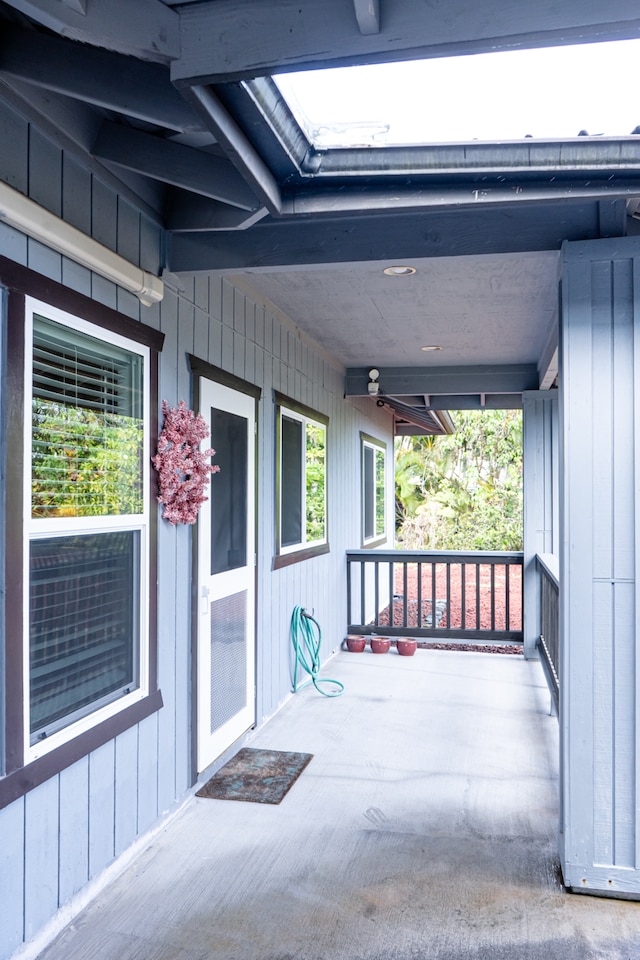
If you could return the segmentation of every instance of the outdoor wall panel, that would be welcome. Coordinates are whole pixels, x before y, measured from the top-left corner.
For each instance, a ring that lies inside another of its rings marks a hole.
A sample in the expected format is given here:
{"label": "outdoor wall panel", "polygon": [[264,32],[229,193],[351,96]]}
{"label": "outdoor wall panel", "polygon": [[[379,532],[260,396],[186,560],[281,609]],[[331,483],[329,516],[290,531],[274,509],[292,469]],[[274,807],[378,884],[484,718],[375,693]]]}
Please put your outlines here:
{"label": "outdoor wall panel", "polygon": [[137,758],[138,776],[137,811],[137,835],[145,833],[155,822],[159,814],[158,805],[158,776],[157,769],[159,752],[161,748],[158,738],[158,714],[152,714],[140,723],[138,727],[138,754]]}
{"label": "outdoor wall panel", "polygon": [[115,746],[112,740],[91,753],[89,759],[88,809],[90,813],[89,825],[88,852],[89,879],[94,878],[113,860],[115,855],[114,828],[115,786]]}
{"label": "outdoor wall panel", "polygon": [[561,352],[561,408],[563,475],[563,546],[561,556],[561,625],[562,641],[561,704],[563,820],[562,848],[564,879],[570,888],[614,895],[640,896],[640,861],[638,857],[638,698],[640,657],[638,559],[640,549],[637,505],[640,454],[638,408],[640,385],[640,318],[637,283],[640,243],[635,239],[565,244]]}
{"label": "outdoor wall panel", "polygon": [[44,783],[25,796],[24,909],[24,930],[26,939],[33,937],[59,906],[58,888],[59,862],[59,784],[57,777]]}
{"label": "outdoor wall panel", "polygon": [[59,882],[59,903],[65,903],[86,884],[89,878],[89,846],[88,841],[89,821],[88,791],[89,761],[87,756],[69,768],[61,772],[59,800],[60,806],[59,821],[60,845]]}
{"label": "outdoor wall panel", "polygon": [[30,124],[6,103],[0,101],[0,142],[2,146],[2,180],[21,192],[26,194],[28,190],[29,174],[28,160],[29,156],[29,138]]}
{"label": "outdoor wall panel", "polygon": [[539,582],[536,558],[538,554],[557,554],[559,521],[558,500],[559,467],[558,458],[558,398],[556,390],[546,391],[531,391],[523,394],[523,475],[524,603],[523,610],[524,650],[527,657],[537,657],[536,645],[541,632],[540,615],[540,598],[536,587]]}
{"label": "outdoor wall panel", "polygon": [[23,798],[0,811],[0,835],[2,839],[0,846],[0,875],[3,879],[0,913],[0,956],[9,956],[16,951],[23,941],[24,919],[24,857],[25,853],[24,832],[24,810],[25,802]]}
{"label": "outdoor wall panel", "polygon": [[137,835],[138,753],[138,729],[134,726],[118,736],[115,742],[115,847],[116,856],[122,853],[133,843]]}
{"label": "outdoor wall panel", "polygon": [[56,216],[62,216],[62,152],[60,148],[31,125],[29,140],[29,196],[37,203]]}
{"label": "outdoor wall panel", "polygon": [[91,232],[91,211],[92,175],[77,159],[68,154],[62,154],[62,211],[61,216],[69,223],[89,236]]}
{"label": "outdoor wall panel", "polygon": [[[360,545],[360,430],[392,445],[392,418],[368,399],[344,401],[344,372],[301,336],[295,322],[250,299],[224,279],[203,276],[168,278],[162,302],[146,309],[132,294],[0,223],[0,253],[160,331],[165,337],[159,365],[159,401],[193,403],[192,380],[186,355],[190,353],[261,388],[258,417],[257,500],[257,723],[261,723],[279,708],[292,691],[291,613],[298,603],[313,611],[322,626],[324,659],[341,643],[346,625],[345,550]],[[9,861],[13,883],[0,899],[0,960],[10,957],[25,936],[34,937],[89,877],[96,882],[113,861],[190,795],[192,765],[191,556],[192,527],[158,522],[157,662],[163,709],[0,811],[0,855]],[[149,270],[161,269],[162,232],[156,223],[120,195],[88,169],[74,152],[72,157],[16,113],[0,105],[0,176],[26,192],[29,184],[39,200],[92,234],[93,238]],[[330,553],[277,570],[272,569],[275,544],[275,388],[329,417],[328,470]],[[387,511],[393,517],[393,485],[389,479]]]}

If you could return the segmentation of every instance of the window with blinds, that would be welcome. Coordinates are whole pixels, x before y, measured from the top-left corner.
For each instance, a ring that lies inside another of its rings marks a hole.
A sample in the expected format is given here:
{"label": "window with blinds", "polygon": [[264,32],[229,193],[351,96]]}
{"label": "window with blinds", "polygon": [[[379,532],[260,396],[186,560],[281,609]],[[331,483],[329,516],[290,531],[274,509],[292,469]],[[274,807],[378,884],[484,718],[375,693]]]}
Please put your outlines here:
{"label": "window with blinds", "polygon": [[33,517],[76,516],[103,516],[140,513],[142,509],[142,358],[112,344],[107,344],[36,314],[33,321],[32,453],[32,513]]}
{"label": "window with blinds", "polygon": [[142,694],[146,636],[148,521],[145,493],[145,432],[147,348],[55,310],[33,301],[35,309],[30,313],[31,347],[28,358],[26,409],[31,409],[31,512],[27,518],[29,601],[27,662],[29,682],[26,750],[35,758],[98,718],[102,719]]}

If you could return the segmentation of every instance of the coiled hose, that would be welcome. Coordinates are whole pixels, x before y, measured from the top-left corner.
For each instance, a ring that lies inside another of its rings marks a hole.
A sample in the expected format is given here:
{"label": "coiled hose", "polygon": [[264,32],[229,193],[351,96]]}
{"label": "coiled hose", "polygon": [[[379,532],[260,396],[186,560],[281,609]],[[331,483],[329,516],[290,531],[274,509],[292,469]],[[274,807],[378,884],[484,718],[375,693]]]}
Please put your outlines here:
{"label": "coiled hose", "polygon": [[[315,618],[306,612],[302,606],[296,606],[293,611],[291,623],[291,633],[295,656],[293,683],[293,693],[312,683],[319,693],[326,697],[338,697],[344,692],[344,685],[338,680],[319,677],[320,665],[320,649],[322,636],[320,627]],[[310,678],[300,685],[298,682],[298,669],[299,665],[309,674]],[[331,685],[329,690],[322,689],[322,685]]]}

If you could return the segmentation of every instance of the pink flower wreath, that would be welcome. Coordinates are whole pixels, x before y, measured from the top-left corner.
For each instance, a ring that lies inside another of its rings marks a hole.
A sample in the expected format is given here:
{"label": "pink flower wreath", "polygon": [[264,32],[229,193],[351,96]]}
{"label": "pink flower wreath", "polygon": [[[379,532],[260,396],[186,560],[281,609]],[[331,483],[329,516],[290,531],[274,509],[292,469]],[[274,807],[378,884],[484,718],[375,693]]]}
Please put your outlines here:
{"label": "pink flower wreath", "polygon": [[201,504],[208,499],[203,493],[209,482],[210,474],[218,472],[221,467],[209,465],[206,460],[216,453],[214,449],[200,450],[200,442],[209,436],[209,429],[201,414],[195,415],[182,400],[176,409],[163,400],[162,409],[164,420],[163,428],[158,440],[157,455],[152,458],[152,462],[158,473],[160,495],[156,499],[164,505],[163,518],[173,525],[180,523],[195,524]]}

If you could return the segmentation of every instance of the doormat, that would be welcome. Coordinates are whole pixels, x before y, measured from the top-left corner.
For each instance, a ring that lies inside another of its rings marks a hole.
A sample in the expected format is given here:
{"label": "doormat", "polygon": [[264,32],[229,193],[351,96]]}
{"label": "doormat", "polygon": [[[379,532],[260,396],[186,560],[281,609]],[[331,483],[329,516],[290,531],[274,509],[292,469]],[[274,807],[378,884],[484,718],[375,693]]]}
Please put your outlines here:
{"label": "doormat", "polygon": [[224,766],[196,793],[197,797],[232,800],[271,804],[279,804],[313,757],[312,754],[296,752],[243,748]]}

